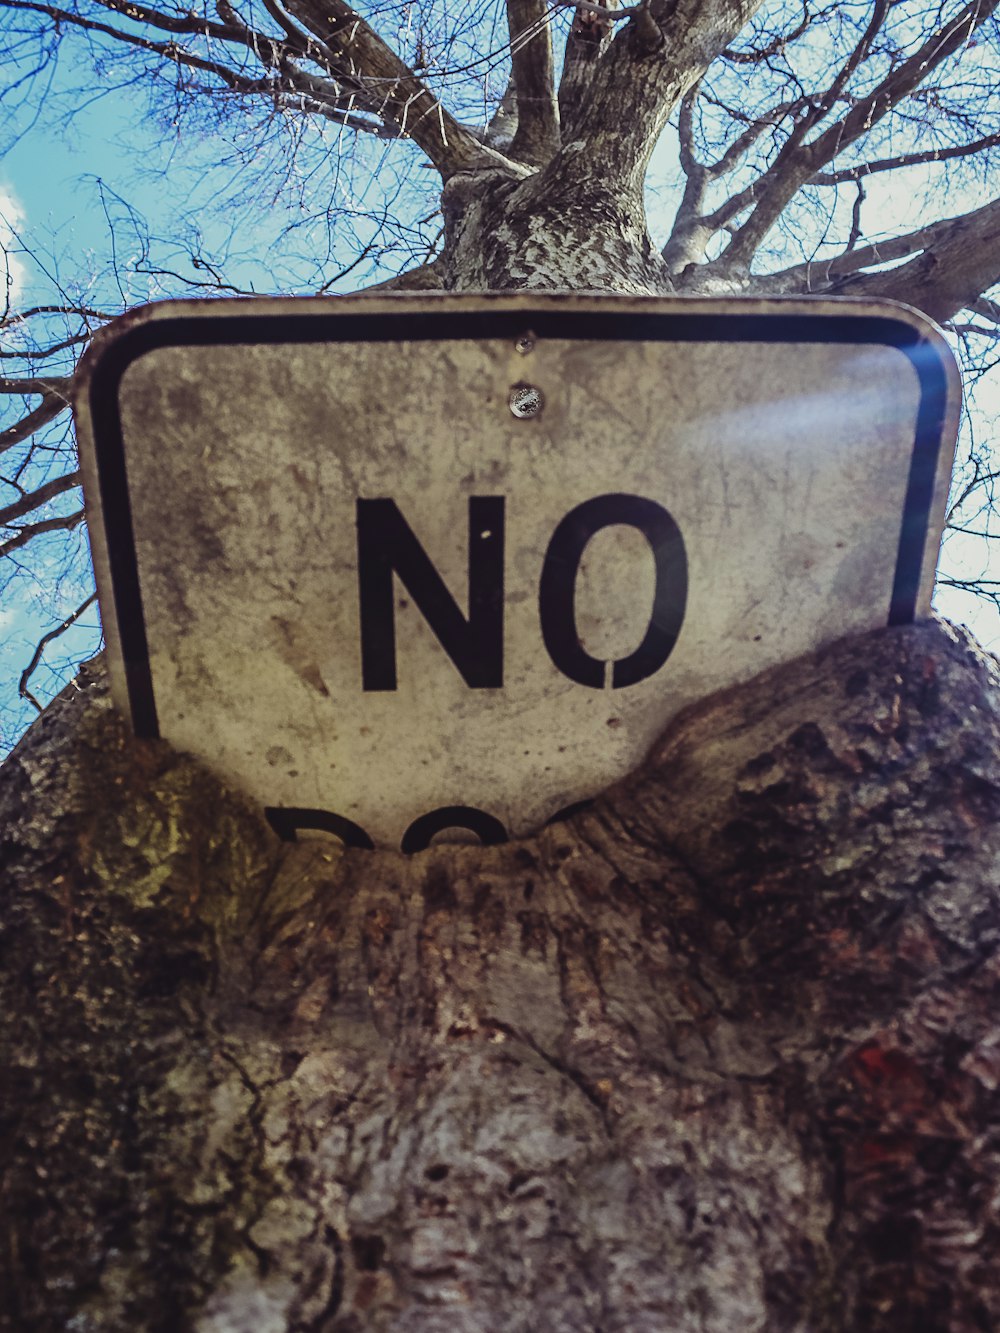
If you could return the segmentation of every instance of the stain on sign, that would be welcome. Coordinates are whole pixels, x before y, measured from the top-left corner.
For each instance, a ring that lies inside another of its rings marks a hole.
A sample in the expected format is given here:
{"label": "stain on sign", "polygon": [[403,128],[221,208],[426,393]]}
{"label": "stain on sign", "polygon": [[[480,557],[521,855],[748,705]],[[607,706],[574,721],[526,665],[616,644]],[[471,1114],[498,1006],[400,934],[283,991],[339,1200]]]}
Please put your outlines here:
{"label": "stain on sign", "polygon": [[176,302],[147,307],[111,325],[88,354],[77,407],[88,511],[115,698],[137,731],[193,753],[259,800],[283,837],[323,829],[354,845],[421,848],[438,836],[496,841],[529,832],[636,766],[671,716],[691,701],[843,636],[927,614],[953,454],[959,399],[957,372],[940,332],[906,307],[825,301],[704,301],[541,294]]}

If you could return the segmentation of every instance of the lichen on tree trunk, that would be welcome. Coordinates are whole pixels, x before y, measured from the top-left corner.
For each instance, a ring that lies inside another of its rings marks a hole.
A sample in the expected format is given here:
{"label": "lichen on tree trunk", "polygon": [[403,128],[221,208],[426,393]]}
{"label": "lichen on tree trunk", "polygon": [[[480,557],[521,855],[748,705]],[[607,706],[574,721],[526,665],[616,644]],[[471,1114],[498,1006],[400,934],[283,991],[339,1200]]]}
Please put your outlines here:
{"label": "lichen on tree trunk", "polygon": [[3,1219],[0,1329],[271,1331],[589,1330],[952,1333],[1000,1327],[1000,1292],[992,1267],[1000,1236],[998,853],[1000,699],[994,667],[948,627],[925,624],[844,642],[706,701],[677,719],[642,769],[572,820],[501,848],[435,847],[416,856],[343,850],[331,840],[281,845],[254,810],[188,759],[128,735],[95,668],[66,692],[3,766],[0,790]]}

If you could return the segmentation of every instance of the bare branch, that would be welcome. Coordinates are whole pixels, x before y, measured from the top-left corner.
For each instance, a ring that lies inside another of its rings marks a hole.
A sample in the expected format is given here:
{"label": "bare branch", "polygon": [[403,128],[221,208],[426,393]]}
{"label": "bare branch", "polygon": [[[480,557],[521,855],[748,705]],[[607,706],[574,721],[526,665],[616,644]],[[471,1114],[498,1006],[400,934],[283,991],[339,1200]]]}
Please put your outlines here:
{"label": "bare branch", "polygon": [[42,394],[42,395],[53,394],[60,396],[67,405],[70,401],[70,395],[73,381],[71,377],[18,377],[12,378],[0,377],[0,393],[19,395]]}
{"label": "bare branch", "polygon": [[977,210],[933,225],[925,231],[925,243],[918,254],[907,263],[884,272],[858,274],[839,283],[836,290],[844,295],[879,296],[908,302],[917,306],[939,322],[944,323],[1000,281],[1000,197]]}
{"label": "bare branch", "polygon": [[[191,67],[210,70],[229,80],[236,80],[235,72],[215,62],[204,60],[174,43],[161,43],[107,23],[36,0],[4,0],[4,8],[37,13],[51,19],[57,24],[99,33],[126,44],[158,54]],[[262,34],[251,34],[257,40],[258,48],[247,37],[248,30],[221,28],[217,25],[209,25],[214,31],[203,34],[245,47],[263,59],[265,47],[273,64],[283,52],[282,44]],[[155,21],[156,12],[146,10],[142,18],[153,27],[179,33],[198,33],[197,28],[177,27],[166,21],[169,16],[159,15],[162,22]],[[124,14],[127,6],[106,4],[104,8]],[[99,5],[103,0],[94,0]]]}
{"label": "bare branch", "polygon": [[951,319],[944,326],[946,330],[962,338],[973,337],[981,337],[989,339],[993,343],[997,337],[997,329],[966,322],[959,323]]}
{"label": "bare branch", "polygon": [[814,185],[833,185],[858,181],[870,175],[917,165],[924,165],[967,157],[1000,146],[1000,133],[994,133],[971,142],[898,155],[831,172],[819,172],[810,178],[808,183]]}
{"label": "bare branch", "polygon": [[448,113],[431,91],[344,0],[291,0],[285,7],[335,56],[337,72],[362,81],[366,107],[394,124],[402,135],[412,138],[446,178],[458,171],[505,164],[506,160],[484,145]]}
{"label": "bare branch", "polygon": [[[593,71],[580,94],[573,86],[573,105],[567,109],[568,78],[574,66],[569,43],[559,105],[569,123],[563,129],[564,150],[550,179],[561,177],[568,182],[575,177],[606,181],[609,191],[637,194],[650,155],[671,111],[760,6],[761,0],[723,0],[708,6],[701,0],[651,0],[617,31],[606,48],[602,37]],[[564,148],[575,145],[571,161]]]}
{"label": "bare branch", "polygon": [[779,102],[764,115],[750,122],[741,134],[728,146],[723,154],[716,162],[707,165],[713,178],[718,178],[732,170],[767,130],[772,129],[788,116],[795,116],[807,106],[809,100],[803,96],[796,99]]}
{"label": "bare branch", "polygon": [[[702,263],[708,245],[719,227],[729,221],[730,215],[721,209],[706,217],[702,211],[709,185],[733,168],[763,134],[790,113],[794,114],[807,104],[807,98],[777,104],[765,115],[751,122],[714,163],[698,163],[694,150],[694,109],[702,87],[700,80],[682,99],[678,123],[679,157],[686,179],[685,190],[662,255],[671,273],[680,273],[690,264]],[[730,201],[737,212],[739,200]]]}
{"label": "bare branch", "polygon": [[7,557],[17,550],[22,548],[39,536],[52,531],[73,530],[85,519],[85,511],[81,509],[71,514],[42,520],[19,529],[14,537],[0,543],[0,558]]}
{"label": "bare branch", "polygon": [[44,348],[33,348],[29,351],[0,351],[0,359],[7,360],[26,360],[37,361],[59,353],[73,347],[89,341],[92,336],[90,332],[84,332],[61,340]]}
{"label": "bare branch", "polygon": [[517,129],[509,150],[509,156],[536,166],[549,159],[559,144],[559,111],[555,88],[553,55],[547,0],[507,0],[507,14],[511,45],[512,81],[517,97]]}
{"label": "bare branch", "polygon": [[696,84],[682,99],[678,121],[678,139],[680,163],[686,178],[685,189],[674,220],[669,239],[661,254],[670,272],[681,272],[688,264],[702,262],[712,231],[704,226],[702,212],[707,187],[712,177],[712,172],[697,160],[694,148],[694,111],[700,85]]}
{"label": "bare branch", "polygon": [[[178,65],[214,75],[227,89],[244,94],[274,93],[273,78],[249,78],[216,61],[199,56],[174,42],[160,42],[118,28],[113,25],[33,0],[4,0],[4,7],[34,12],[49,17],[56,23],[97,33],[127,45],[161,57]],[[259,35],[258,47],[229,31],[226,40],[237,41],[263,60],[267,54],[273,66],[280,66],[283,56],[294,54],[279,43]]]}
{"label": "bare branch", "polygon": [[[813,261],[752,279],[751,290],[758,294],[798,292],[879,297],[900,300],[917,306],[943,324],[961,309],[970,307],[986,317],[1000,319],[1000,308],[995,301],[976,299],[1000,281],[1000,197],[978,209],[953,218],[941,220],[898,237],[850,249],[828,260]],[[912,255],[908,263],[898,263]]]}
{"label": "bare branch", "polygon": [[[789,138],[766,173],[714,213],[709,221],[718,228],[752,204],[751,216],[738,228],[725,252],[714,263],[717,268],[747,269],[756,249],[794,195],[823,166],[867,132],[913,91],[945,60],[956,51],[996,9],[1000,0],[971,0],[946,27],[927,38],[920,47],[865,96],[854,100],[846,116],[808,143],[802,141],[805,130],[819,122],[833,104],[830,88]],[[869,48],[874,35],[874,18],[835,82],[840,90]],[[885,5],[879,0],[874,17],[884,14]]]}
{"label": "bare branch", "polygon": [[690,88],[681,101],[678,120],[678,143],[680,164],[683,171],[688,178],[704,176],[707,170],[697,159],[694,146],[694,112],[700,90],[700,80]]}
{"label": "bare branch", "polygon": [[976,300],[969,303],[968,308],[976,314],[1000,327],[1000,302],[983,297]]}
{"label": "bare branch", "polygon": [[223,40],[232,40],[235,32],[237,40],[241,40],[238,34],[242,25],[234,25],[229,23],[217,24],[206,18],[189,13],[181,18],[135,3],[131,0],[92,0],[95,4],[119,16],[128,18],[138,23],[144,23],[164,31],[180,34],[205,36]]}
{"label": "bare branch", "polygon": [[22,325],[28,320],[39,315],[76,315],[84,319],[92,318],[102,321],[109,321],[117,316],[110,313],[83,306],[54,304],[52,305],[38,305],[0,318],[0,329]]}
{"label": "bare branch", "polygon": [[619,22],[647,8],[645,1],[622,8],[611,8],[597,0],[596,4],[594,0],[552,0],[553,7],[574,8],[579,20],[584,16],[590,16],[598,20],[604,25]]}
{"label": "bare branch", "polygon": [[930,36],[914,53],[864,97],[856,100],[844,120],[830,127],[807,147],[814,169],[831,160],[846,147],[868,131],[926,80],[928,76],[965,43],[970,37],[997,9],[998,0],[971,0],[946,27]]}
{"label": "bare branch", "polygon": [[434,260],[415,268],[408,270],[386,281],[363,289],[364,294],[391,291],[426,291],[441,290],[443,286],[440,261]]}
{"label": "bare branch", "polygon": [[[605,22],[596,21],[588,25],[574,24],[567,39],[564,52],[563,67],[558,94],[558,107],[564,141],[572,138],[572,125],[577,115],[586,102],[590,85],[596,76],[599,62],[611,42],[611,24],[609,20]],[[618,0],[607,0],[606,8],[609,15],[618,8]]]}
{"label": "bare branch", "polygon": [[[244,27],[229,7],[230,21],[220,25],[190,15],[180,20],[152,9],[113,0],[97,0],[105,9],[178,35],[206,36],[251,51],[268,73],[254,78],[171,41],[163,42],[36,0],[4,0],[5,7],[41,14],[62,25],[95,32],[177,64],[209,74],[233,92],[288,100],[295,92],[313,100],[300,109],[338,113],[337,120],[353,128],[370,128],[352,115],[355,106],[386,121],[397,135],[412,138],[444,175],[485,165],[502,166],[506,160],[486,147],[448,113],[431,91],[344,0],[295,0],[284,8],[310,32],[311,45],[304,47],[297,28],[281,39]],[[334,82],[326,84],[297,65],[295,59],[304,55],[327,67]]]}
{"label": "bare branch", "polygon": [[30,412],[18,422],[0,432],[0,455],[21,443],[60,415],[69,405],[62,395],[51,393],[44,396],[41,404]]}
{"label": "bare branch", "polygon": [[[276,0],[263,0],[265,9],[283,30],[287,39],[295,46],[300,46],[303,51],[310,52],[315,44],[313,39],[293,22],[290,16]],[[224,14],[228,22],[243,24],[228,0],[216,0],[221,14]]]}
{"label": "bare branch", "polygon": [[[276,104],[290,111],[316,116],[358,132],[369,133],[381,138],[399,138],[404,137],[399,130],[379,119],[367,119],[362,115],[343,108],[342,103],[345,99],[340,96],[325,100],[299,92],[277,91]],[[348,104],[351,99],[346,97]]]}
{"label": "bare branch", "polygon": [[858,182],[856,196],[852,211],[852,222],[845,253],[849,254],[857,248],[862,232],[862,226],[861,215],[866,196],[863,183]]}
{"label": "bare branch", "polygon": [[842,281],[876,265],[880,269],[933,247],[950,224],[952,220],[930,224],[900,236],[849,248],[837,256],[822,260],[811,260],[777,272],[756,277],[752,285],[755,292],[788,293],[801,290],[811,294],[831,293],[842,285]]}
{"label": "bare branch", "polygon": [[39,713],[43,711],[43,707],[28,689],[28,682],[36,669],[47,645],[70,629],[96,600],[96,592],[88,597],[75,611],[65,618],[61,624],[41,637],[37,644],[31,660],[21,675],[19,682],[19,696],[29,701]]}
{"label": "bare branch", "polygon": [[807,132],[822,121],[839,99],[851,78],[868,55],[889,9],[889,0],[875,0],[872,15],[866,28],[851,54],[823,93],[797,127],[795,139],[800,143]]}
{"label": "bare branch", "polygon": [[485,131],[483,141],[488,145],[496,148],[500,151],[507,152],[517,130],[518,116],[517,93],[513,78],[510,78],[502,98]]}
{"label": "bare branch", "polygon": [[59,495],[75,488],[81,484],[81,473],[77,470],[71,473],[51,480],[25,496],[0,510],[0,526],[9,526],[18,519],[39,508]]}
{"label": "bare branch", "polygon": [[722,52],[722,58],[734,64],[757,64],[774,56],[783,53],[787,46],[802,36],[812,21],[807,2],[803,2],[803,19],[791,32],[778,34],[763,47],[740,50],[729,48]]}

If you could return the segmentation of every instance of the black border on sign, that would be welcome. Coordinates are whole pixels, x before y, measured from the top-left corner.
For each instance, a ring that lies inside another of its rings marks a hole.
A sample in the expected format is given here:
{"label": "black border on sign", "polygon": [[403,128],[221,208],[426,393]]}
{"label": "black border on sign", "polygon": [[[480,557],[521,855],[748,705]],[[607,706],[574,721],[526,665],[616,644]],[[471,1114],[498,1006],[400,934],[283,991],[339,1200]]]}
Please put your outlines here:
{"label": "black border on sign", "polygon": [[529,328],[538,339],[625,341],[885,345],[906,354],[918,375],[920,398],[887,622],[890,627],[914,621],[947,403],[947,373],[939,353],[914,326],[893,317],[859,314],[644,312],[593,310],[512,310],[257,314],[248,309],[244,315],[187,315],[152,319],[123,332],[102,354],[91,372],[89,399],[111,581],[134,731],[141,737],[157,737],[159,733],[133,527],[125,451],[119,407],[119,390],[125,370],[142,355],[164,347],[362,342],[384,343],[458,339],[516,339]]}

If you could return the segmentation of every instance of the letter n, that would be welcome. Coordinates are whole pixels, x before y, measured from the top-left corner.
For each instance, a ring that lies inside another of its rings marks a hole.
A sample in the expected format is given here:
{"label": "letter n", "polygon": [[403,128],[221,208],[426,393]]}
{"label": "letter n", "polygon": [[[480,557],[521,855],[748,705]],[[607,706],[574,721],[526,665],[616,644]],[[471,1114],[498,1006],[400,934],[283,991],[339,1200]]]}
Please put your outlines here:
{"label": "letter n", "polygon": [[357,532],[362,680],[364,691],[389,691],[397,689],[394,588],[393,575],[399,578],[469,688],[501,688],[503,683],[504,497],[470,497],[468,504],[468,618],[463,615],[445,584],[392,498],[358,499],[356,513]]}

